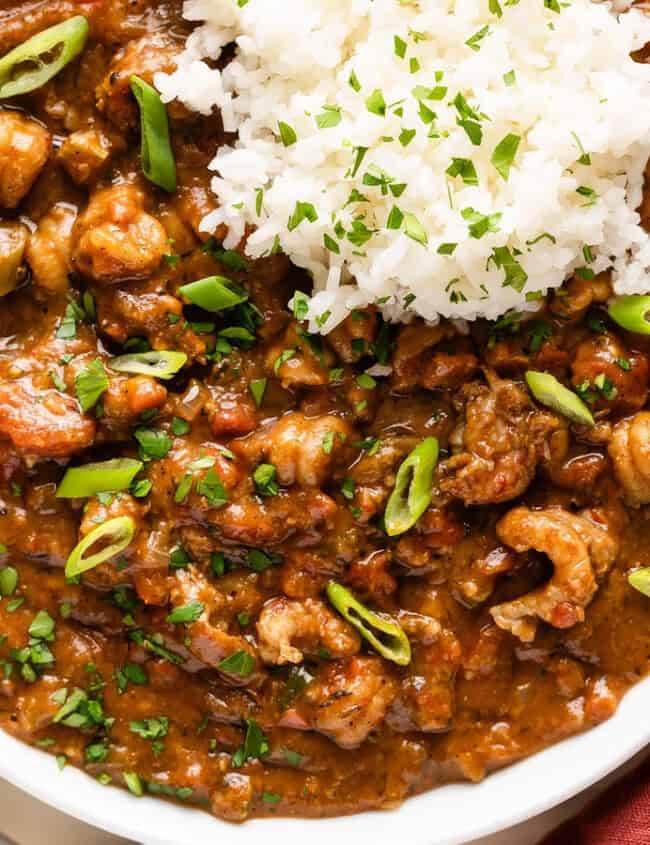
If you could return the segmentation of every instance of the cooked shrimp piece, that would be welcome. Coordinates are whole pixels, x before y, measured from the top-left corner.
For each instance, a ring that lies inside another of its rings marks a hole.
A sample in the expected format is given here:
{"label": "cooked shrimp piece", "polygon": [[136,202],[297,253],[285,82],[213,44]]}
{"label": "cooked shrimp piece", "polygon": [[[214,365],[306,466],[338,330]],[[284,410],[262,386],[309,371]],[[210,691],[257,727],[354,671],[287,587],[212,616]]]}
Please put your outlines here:
{"label": "cooked shrimp piece", "polygon": [[452,326],[443,322],[435,326],[431,326],[418,319],[400,328],[392,361],[393,371],[393,385],[396,390],[407,390],[419,384],[421,379],[424,356],[431,357],[431,350],[441,342],[454,336],[455,332]]}
{"label": "cooked shrimp piece", "polygon": [[362,744],[373,730],[381,724],[397,692],[397,685],[388,668],[378,657],[357,656],[345,661],[337,661],[323,667],[296,702],[296,706],[285,714],[279,725],[304,730],[314,730],[327,736],[342,748],[355,748]]}
{"label": "cooked shrimp piece", "polygon": [[604,410],[621,415],[633,413],[641,409],[645,404],[648,394],[649,369],[647,356],[641,352],[629,350],[620,339],[608,332],[589,337],[577,346],[572,364],[572,384],[588,393],[592,409],[599,411]]}
{"label": "cooked shrimp piece", "polygon": [[[460,644],[452,632],[440,629],[438,624],[438,632],[430,644],[416,644],[412,662],[401,682],[399,695],[394,701],[387,719],[389,725],[398,732],[421,731],[427,733],[449,730],[452,724],[456,703],[455,679],[461,656]],[[429,636],[420,637],[425,640],[430,639],[435,629],[431,623],[423,629],[431,628]],[[400,616],[400,623],[404,623],[405,619]]]}
{"label": "cooked shrimp piece", "polygon": [[598,478],[604,471],[607,465],[607,457],[597,452],[583,454],[579,454],[557,462],[549,462],[545,468],[548,475],[553,484],[564,489],[579,491],[587,489],[592,489]]}
{"label": "cooked shrimp piece", "polygon": [[34,233],[30,236],[26,251],[26,259],[32,271],[34,283],[49,293],[65,293],[69,287],[69,273],[71,269],[72,234],[77,212],[74,206],[61,202],[54,205],[40,220]]}
{"label": "cooked shrimp piece", "polygon": [[350,657],[357,653],[360,647],[359,637],[351,626],[331,610],[321,600],[308,598],[303,601],[289,600],[283,597],[277,597],[269,601],[264,607],[257,622],[260,653],[264,662],[274,664],[301,663],[305,653],[315,655],[323,648],[333,657]]}
{"label": "cooked shrimp piece", "polygon": [[376,338],[379,322],[375,306],[370,306],[363,310],[355,310],[328,334],[327,341],[334,349],[342,361],[346,363],[354,363],[358,361],[366,354],[371,344]]}
{"label": "cooked shrimp piece", "polygon": [[124,422],[137,417],[144,412],[156,409],[163,405],[167,397],[167,389],[151,376],[134,376],[129,378],[115,377],[109,377],[109,387],[103,396],[102,403],[104,411],[103,417],[109,421]]}
{"label": "cooked shrimp piece", "polygon": [[106,283],[145,278],[156,271],[169,248],[166,232],[161,223],[144,210],[145,197],[142,191],[132,184],[119,184],[98,191],[92,196],[87,209],[79,218],[75,227],[73,260],[76,267],[81,273],[97,281]]}
{"label": "cooked shrimp piece", "polygon": [[[217,207],[217,199],[214,193],[197,177],[190,178],[187,174],[183,180],[183,184],[179,185],[177,192],[169,201],[174,210],[182,221],[189,226],[195,236],[202,240],[206,240],[212,234],[218,242],[224,240],[227,234],[227,229],[224,224],[219,224],[214,233],[208,233],[201,228],[202,220]],[[273,258],[279,256],[269,256]]]}
{"label": "cooked shrimp piece", "polygon": [[515,382],[503,380],[488,372],[488,386],[473,382],[463,388],[460,400],[464,410],[464,418],[450,438],[456,454],[440,465],[441,487],[442,491],[462,500],[467,505],[482,505],[508,501],[523,493],[533,479],[537,465],[548,450],[548,441],[563,424],[550,413],[535,410],[526,391]]}
{"label": "cooked shrimp piece", "polygon": [[341,578],[342,572],[342,564],[330,555],[326,554],[321,555],[312,551],[301,549],[291,549],[285,556],[285,560],[281,570],[281,582],[282,592],[291,599],[303,599],[316,597],[324,590],[329,580]]}
{"label": "cooked shrimp piece", "polygon": [[398,586],[397,580],[391,575],[389,570],[393,559],[393,554],[389,550],[372,551],[369,555],[363,556],[352,563],[347,573],[347,581],[353,589],[363,597],[376,600],[381,599],[395,592]]}
{"label": "cooked shrimp piece", "polygon": [[613,429],[608,451],[613,464],[615,474],[624,491],[626,503],[633,508],[650,502],[650,412],[642,411],[634,416],[619,422]]}
{"label": "cooked shrimp piece", "polygon": [[605,303],[612,294],[611,275],[610,270],[597,275],[591,279],[586,279],[576,276],[561,290],[561,295],[556,295],[552,301],[550,307],[551,312],[558,315],[561,319],[575,321],[581,318],[590,306],[594,303]]}
{"label": "cooked shrimp piece", "polygon": [[17,111],[2,109],[0,113],[0,206],[6,208],[15,208],[29,191],[46,163],[51,150],[51,135],[41,124]]}
{"label": "cooked shrimp piece", "polygon": [[[182,47],[171,35],[164,32],[155,32],[130,42],[116,53],[105,78],[97,89],[98,106],[115,126],[123,130],[133,128],[138,123],[138,110],[130,89],[130,77],[136,74],[152,86],[155,72],[164,71],[171,72],[175,66],[174,57]],[[174,102],[174,111],[178,113],[186,113],[185,108]]]}
{"label": "cooked shrimp piece", "polygon": [[0,434],[10,439],[18,450],[25,453],[52,458],[67,457],[92,445],[95,436],[96,424],[93,419],[80,413],[76,400],[56,390],[35,390],[29,378],[24,378],[0,384]]}
{"label": "cooked shrimp piece", "polygon": [[138,336],[145,336],[153,349],[158,350],[174,349],[183,351],[192,359],[204,355],[207,348],[206,340],[194,332],[181,317],[183,312],[182,302],[172,295],[160,292],[153,279],[148,282],[132,283],[127,290],[120,289],[116,290],[111,287],[98,288],[95,293],[99,327],[101,331],[120,344],[124,344],[129,337]]}
{"label": "cooked shrimp piece", "polygon": [[353,430],[347,422],[332,415],[309,418],[300,412],[290,412],[269,427],[236,444],[236,450],[251,461],[257,462],[264,459],[276,467],[279,482],[284,486],[296,484],[308,487],[318,487],[326,481],[333,465],[348,441],[353,439]]}
{"label": "cooked shrimp piece", "polygon": [[337,510],[336,502],[318,489],[296,489],[263,499],[255,496],[236,497],[222,508],[204,513],[211,523],[227,540],[258,548],[270,547],[285,542],[291,537],[295,536],[305,540],[308,536],[310,543],[331,528],[331,521]]}
{"label": "cooked shrimp piece", "polygon": [[320,386],[329,384],[330,370],[336,360],[331,351],[323,345],[319,337],[305,334],[295,323],[291,323],[279,341],[267,350],[265,363],[270,375],[278,377],[286,389],[296,386]]}
{"label": "cooked shrimp piece", "polygon": [[534,550],[545,553],[554,564],[555,570],[550,581],[520,598],[491,608],[490,613],[499,627],[509,631],[526,643],[534,640],[538,618],[559,629],[568,628],[584,620],[586,607],[594,597],[598,586],[597,577],[604,575],[616,558],[618,551],[618,541],[603,523],[595,519],[598,515],[586,510],[578,516],[558,507],[535,511],[520,506],[509,512],[498,524],[497,533],[502,541],[518,553]]}
{"label": "cooked shrimp piece", "polygon": [[[213,668],[218,668],[222,660],[239,651],[244,651],[255,658],[255,653],[243,637],[229,634],[227,620],[218,618],[219,612],[224,610],[226,603],[224,596],[192,565],[185,569],[178,570],[170,593],[172,607],[185,607],[197,602],[201,609],[200,617],[184,627],[185,643],[192,654],[205,664]],[[240,678],[239,682],[250,683],[250,677]]]}

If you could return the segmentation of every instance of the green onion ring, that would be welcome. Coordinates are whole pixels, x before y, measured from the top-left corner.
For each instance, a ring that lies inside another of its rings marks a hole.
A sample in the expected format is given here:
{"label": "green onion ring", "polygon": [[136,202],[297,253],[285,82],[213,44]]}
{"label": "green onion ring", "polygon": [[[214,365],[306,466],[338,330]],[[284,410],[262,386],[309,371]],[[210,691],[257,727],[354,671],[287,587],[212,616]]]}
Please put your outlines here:
{"label": "green onion ring", "polygon": [[118,458],[102,462],[92,463],[81,466],[68,468],[56,491],[56,498],[79,498],[88,497],[105,492],[116,492],[128,489],[134,478],[143,468],[143,463],[138,460],[127,458]]}
{"label": "green onion ring", "polygon": [[[67,578],[75,577],[96,567],[102,563],[119,554],[130,545],[135,533],[135,523],[132,517],[125,516],[111,519],[94,529],[82,539],[72,551],[66,563],[65,574]],[[101,540],[105,540],[111,543],[100,551],[89,557],[84,557],[85,552]]]}
{"label": "green onion ring", "polygon": [[44,30],[13,49],[0,60],[0,98],[8,98],[28,93],[41,87],[56,75],[83,50],[87,39],[89,27],[86,18],[82,16],[74,16],[68,20]]}
{"label": "green onion ring", "polygon": [[411,647],[408,637],[400,625],[389,617],[377,613],[369,609],[355,598],[352,593],[339,583],[331,581],[327,586],[326,591],[329,600],[334,607],[346,620],[358,630],[362,637],[368,641],[377,652],[385,658],[399,665],[405,666],[411,662]]}
{"label": "green onion ring", "polygon": [[644,595],[650,598],[650,567],[642,567],[631,572],[628,576],[628,583],[635,589]]}
{"label": "green onion ring", "polygon": [[402,534],[414,526],[431,502],[433,473],[438,461],[439,450],[437,438],[429,437],[422,441],[408,456],[399,467],[394,488],[385,510],[384,521],[387,534],[391,536]]}
{"label": "green onion ring", "polygon": [[611,303],[608,309],[609,316],[619,325],[628,331],[640,334],[650,335],[650,322],[647,318],[650,308],[650,295],[627,295],[619,297]]}
{"label": "green onion ring", "polygon": [[169,121],[166,107],[156,89],[134,74],[130,79],[130,86],[140,108],[141,126],[141,164],[143,173],[148,180],[170,193],[174,193],[177,187],[176,166],[169,135]]}
{"label": "green onion ring", "polygon": [[126,354],[109,359],[107,363],[112,370],[118,372],[147,375],[166,380],[170,379],[187,363],[188,357],[184,352],[170,351],[146,351],[148,352]]}
{"label": "green onion ring", "polygon": [[529,388],[534,397],[542,404],[561,414],[576,424],[592,427],[596,424],[589,409],[579,396],[563,385],[553,375],[543,372],[527,371],[525,377]]}
{"label": "green onion ring", "polygon": [[245,291],[233,286],[229,279],[221,276],[210,276],[183,286],[179,289],[179,293],[192,303],[209,312],[218,312],[233,307],[246,301],[248,297]]}

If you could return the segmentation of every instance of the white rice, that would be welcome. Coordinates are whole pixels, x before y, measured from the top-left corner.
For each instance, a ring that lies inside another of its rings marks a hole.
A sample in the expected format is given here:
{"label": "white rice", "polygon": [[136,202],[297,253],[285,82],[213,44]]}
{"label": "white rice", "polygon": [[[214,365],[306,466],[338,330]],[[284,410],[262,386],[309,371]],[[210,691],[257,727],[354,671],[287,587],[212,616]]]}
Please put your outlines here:
{"label": "white rice", "polygon": [[[225,222],[229,231],[226,247],[238,245],[250,223],[256,227],[245,248],[252,258],[281,247],[295,264],[312,272],[315,292],[310,305],[311,330],[329,331],[353,308],[378,301],[387,319],[402,319],[415,312],[426,318],[495,318],[510,309],[534,310],[540,293],[559,286],[579,267],[596,273],[613,265],[615,288],[620,293],[649,291],[650,241],[638,222],[644,169],[650,153],[650,66],[633,62],[629,54],[650,40],[650,18],[634,10],[616,17],[608,4],[579,0],[558,5],[556,0],[393,0],[247,0],[186,0],[185,18],[205,22],[190,36],[175,73],[157,75],[154,81],[166,102],[176,98],[205,115],[218,106],[227,131],[239,132],[235,146],[217,149],[212,186],[221,206],[202,222],[208,232]],[[509,132],[521,138],[507,181],[490,162],[496,146]],[[453,102],[459,92],[479,114],[482,142],[473,145]],[[461,212],[466,208],[500,216],[494,231],[472,238]],[[446,174],[453,158],[472,160],[479,185]],[[218,58],[225,45],[237,43],[236,58],[220,73],[201,60]],[[300,202],[315,212],[290,232],[287,224]],[[384,116],[369,111],[366,99],[379,89],[388,107]],[[294,129],[298,142],[286,147],[280,140],[279,121]],[[509,249],[510,271],[490,258],[502,246]],[[353,222],[370,237],[363,245],[349,240]],[[399,229],[386,228],[394,206],[405,216]],[[359,147],[368,148],[355,176],[350,170]],[[329,111],[335,126],[320,129],[316,119]],[[437,89],[433,99],[412,94],[415,87]],[[363,184],[366,175],[384,177],[385,186]],[[403,130],[417,130],[407,146],[398,140]],[[441,244],[457,244],[452,255],[437,252]],[[355,188],[367,201],[348,202]]]}

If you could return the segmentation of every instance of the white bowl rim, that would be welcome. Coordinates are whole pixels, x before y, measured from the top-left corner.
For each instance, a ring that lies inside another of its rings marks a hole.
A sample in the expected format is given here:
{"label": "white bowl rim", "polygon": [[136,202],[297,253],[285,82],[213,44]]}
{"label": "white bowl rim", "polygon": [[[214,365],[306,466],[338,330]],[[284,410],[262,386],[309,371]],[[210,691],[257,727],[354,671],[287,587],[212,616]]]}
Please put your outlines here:
{"label": "white bowl rim", "polygon": [[52,756],[23,744],[0,730],[0,776],[57,809],[101,829],[147,845],[202,845],[221,837],[230,845],[258,845],[261,835],[268,845],[286,845],[287,834],[309,837],[310,845],[330,845],[334,834],[338,845],[357,845],[360,840],[385,845],[408,840],[411,845],[460,845],[473,839],[495,833],[534,816],[566,800],[607,775],[650,742],[650,726],[646,718],[650,702],[650,677],[633,688],[610,720],[586,732],[563,741],[531,757],[495,773],[479,784],[452,784],[412,798],[397,810],[365,813],[354,816],[314,820],[280,818],[255,820],[239,825],[226,824],[205,812],[148,797],[136,798],[126,791],[102,786],[93,779],[70,766],[59,772]]}

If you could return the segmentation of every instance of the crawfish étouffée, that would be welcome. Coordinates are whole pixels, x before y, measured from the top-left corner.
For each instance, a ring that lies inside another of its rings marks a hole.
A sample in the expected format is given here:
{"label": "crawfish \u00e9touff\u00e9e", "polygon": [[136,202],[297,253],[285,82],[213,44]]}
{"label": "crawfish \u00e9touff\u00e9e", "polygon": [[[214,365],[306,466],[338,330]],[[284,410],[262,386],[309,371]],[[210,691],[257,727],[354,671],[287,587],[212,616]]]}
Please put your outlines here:
{"label": "crawfish \u00e9touff\u00e9e", "polygon": [[[91,34],[81,55],[39,90],[4,103],[0,112],[0,355],[0,677],[0,723],[5,730],[108,783],[182,800],[233,821],[274,813],[317,817],[394,806],[413,794],[450,780],[475,779],[610,717],[624,692],[647,672],[650,643],[647,599],[628,585],[629,571],[650,564],[648,342],[611,324],[604,306],[611,292],[608,276],[573,279],[529,320],[510,315],[494,324],[476,322],[464,334],[450,324],[388,326],[372,308],[353,313],[327,337],[311,336],[288,305],[296,290],[309,290],[309,280],[278,254],[252,262],[199,229],[201,220],[214,206],[207,166],[223,133],[218,114],[205,118],[172,103],[168,112],[179,187],[173,194],[158,189],[142,176],[138,108],[128,83],[133,73],[151,84],[156,71],[169,70],[189,31],[177,0],[5,0],[0,11],[0,54],[75,14],[86,16]],[[389,538],[382,519],[401,463],[424,438],[437,437],[441,451],[430,504],[412,529]],[[413,657],[405,666],[379,655],[326,599],[330,581],[345,585],[367,608],[390,616],[409,637]],[[69,499],[55,496],[66,468],[116,458],[141,460],[144,468],[126,491]],[[578,391],[594,413],[595,427],[583,428],[533,402],[522,377],[528,369],[547,371]],[[108,520],[124,517],[136,528],[127,548],[77,577],[65,578],[65,563],[81,539]],[[206,313],[178,294],[181,286],[217,274],[243,287],[249,298],[224,312]],[[184,352],[187,364],[169,380],[111,370],[111,357],[148,350]]]}

